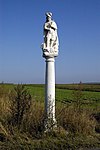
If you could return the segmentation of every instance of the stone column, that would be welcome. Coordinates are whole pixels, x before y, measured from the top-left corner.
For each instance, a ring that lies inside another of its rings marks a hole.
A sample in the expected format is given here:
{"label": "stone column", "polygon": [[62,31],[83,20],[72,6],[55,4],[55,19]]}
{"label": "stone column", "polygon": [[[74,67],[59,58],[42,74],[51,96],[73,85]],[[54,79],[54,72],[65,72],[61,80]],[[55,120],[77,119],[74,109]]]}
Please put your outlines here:
{"label": "stone column", "polygon": [[56,123],[55,118],[55,61],[54,57],[47,57],[46,60],[46,66],[45,81],[45,109],[48,119],[52,119],[52,122],[55,124]]}
{"label": "stone column", "polygon": [[55,57],[59,56],[58,55],[58,47],[59,45],[57,31],[57,25],[54,21],[53,19],[52,21],[52,14],[51,12],[47,12],[46,15],[46,21],[44,25],[44,43],[42,43],[41,47],[43,52],[43,56],[46,60],[46,65],[45,82],[45,111],[46,117],[45,124],[46,130],[48,130],[56,126],[57,122],[56,124],[55,113]]}

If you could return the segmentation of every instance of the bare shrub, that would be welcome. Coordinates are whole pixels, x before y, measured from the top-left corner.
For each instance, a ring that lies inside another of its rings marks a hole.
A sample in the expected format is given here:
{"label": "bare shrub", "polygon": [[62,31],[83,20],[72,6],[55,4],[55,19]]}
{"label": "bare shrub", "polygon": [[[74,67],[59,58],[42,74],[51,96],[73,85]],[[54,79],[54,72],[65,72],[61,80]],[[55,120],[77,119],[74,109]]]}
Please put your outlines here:
{"label": "bare shrub", "polygon": [[18,127],[19,129],[21,124],[22,124],[24,116],[27,114],[30,108],[31,104],[31,100],[32,100],[31,96],[27,90],[24,85],[22,85],[18,84],[14,89],[14,91],[12,91],[9,97],[11,101],[11,106],[12,114],[11,121],[12,125],[17,125]]}

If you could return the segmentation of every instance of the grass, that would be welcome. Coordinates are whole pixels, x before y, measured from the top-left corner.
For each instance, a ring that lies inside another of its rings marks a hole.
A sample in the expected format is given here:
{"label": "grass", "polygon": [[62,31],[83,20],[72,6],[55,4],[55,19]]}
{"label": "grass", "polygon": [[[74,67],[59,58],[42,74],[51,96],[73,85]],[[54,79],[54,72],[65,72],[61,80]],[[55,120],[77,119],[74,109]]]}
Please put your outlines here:
{"label": "grass", "polygon": [[[72,100],[73,98],[73,91],[77,90],[78,88],[79,90],[79,84],[66,84],[66,85],[64,84],[60,85],[62,84],[58,84],[57,86],[56,84],[56,100],[60,101],[63,100]],[[98,89],[100,89],[100,84],[95,85],[94,83],[93,85],[91,84],[92,85],[83,84],[82,87],[83,98],[87,100],[100,100],[100,92],[95,91]],[[29,91],[32,96],[36,98],[36,100],[42,100],[42,101],[44,100],[45,86],[42,84],[29,84],[25,85],[26,87]],[[13,87],[17,85],[11,84],[1,84],[1,86],[2,86],[6,89],[8,90],[13,88]]]}
{"label": "grass", "polygon": [[99,129],[100,123],[100,100],[99,102],[100,93],[98,92],[88,91],[84,90],[78,87],[80,89],[67,89],[62,87],[65,85],[59,85],[63,88],[56,88],[56,117],[58,125],[57,129],[52,130],[50,133],[44,133],[44,123],[43,125],[44,118],[44,85],[29,85],[21,86],[2,84],[0,87],[0,149],[5,150],[43,150],[50,150],[48,149],[56,150],[60,149],[61,150],[66,150],[64,149],[72,150],[76,150],[80,148],[96,147],[100,147],[100,127]]}
{"label": "grass", "polygon": [[[97,90],[98,89],[100,88],[100,84],[83,84],[81,85],[82,93],[82,97],[81,102],[83,107],[87,108],[91,108],[96,110],[100,108],[100,92],[96,92],[93,88]],[[68,85],[63,84],[61,85],[56,85],[56,103],[60,102],[64,103],[68,103],[69,105],[73,103],[74,101],[75,103],[75,96],[73,95],[74,91],[76,91],[80,88],[80,84],[66,84]],[[32,84],[28,85],[25,85],[26,89],[28,89],[28,90],[32,97],[35,101],[44,102],[45,86],[42,84]],[[1,84],[1,86],[3,86],[6,91],[12,90],[16,85],[12,84]],[[85,89],[89,89],[89,91],[88,91]]]}
{"label": "grass", "polygon": [[95,84],[97,83],[92,84],[94,83],[88,84],[79,82],[81,83],[77,84],[73,84],[75,83],[71,84],[62,84],[64,85],[60,84],[57,84],[56,87],[60,89],[70,89],[73,90],[71,89],[76,90],[80,87],[79,86],[80,84],[83,91],[91,91],[100,92],[100,83]]}
{"label": "grass", "polygon": [[[81,102],[83,107],[88,108],[94,109],[96,110],[100,108],[100,92],[96,92],[93,88],[97,90],[98,89],[100,88],[100,84],[92,84],[90,85],[86,84],[82,84],[81,87],[82,97]],[[61,85],[56,85],[56,103],[60,102],[69,104],[69,105],[76,102],[75,98],[74,91],[78,91],[76,90],[79,89],[80,84],[75,84],[67,85],[63,84]],[[33,100],[41,102],[45,102],[44,101],[45,88],[43,84],[31,84],[29,85],[25,85],[26,89],[28,90],[31,95],[33,99]],[[1,84],[1,86],[3,86],[5,90],[2,92],[6,91],[5,92],[14,89],[12,88],[16,86],[17,85],[11,84]],[[89,91],[85,90],[87,89],[88,86]]]}
{"label": "grass", "polygon": [[[84,91],[83,89],[82,94],[83,95],[82,99],[84,106],[87,107],[87,105],[94,108],[94,109],[98,107],[99,109],[100,105],[100,92],[94,92],[93,89],[93,85],[92,87],[92,91],[88,90],[90,91]],[[72,89],[74,88],[71,89],[73,90],[69,89],[71,90],[63,88],[66,85],[62,85],[62,88],[58,88],[59,86],[58,84],[56,87],[56,101],[72,103],[70,102],[74,101],[73,91],[76,91]],[[44,95],[45,91],[44,89],[44,85],[27,85],[27,88],[30,92],[33,98],[38,101],[42,101],[43,103],[44,99]],[[96,88],[96,85],[95,86]],[[97,86],[98,88],[98,85]]]}

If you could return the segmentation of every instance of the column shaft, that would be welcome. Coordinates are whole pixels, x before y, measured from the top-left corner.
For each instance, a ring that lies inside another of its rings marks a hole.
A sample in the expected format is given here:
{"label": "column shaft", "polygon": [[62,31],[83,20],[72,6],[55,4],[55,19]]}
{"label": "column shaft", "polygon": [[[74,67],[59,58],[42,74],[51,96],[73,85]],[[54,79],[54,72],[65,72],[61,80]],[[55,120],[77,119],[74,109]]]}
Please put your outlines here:
{"label": "column shaft", "polygon": [[55,120],[55,62],[54,57],[52,58],[46,58],[46,67],[45,82],[45,108],[48,119],[49,118],[53,119],[54,122]]}

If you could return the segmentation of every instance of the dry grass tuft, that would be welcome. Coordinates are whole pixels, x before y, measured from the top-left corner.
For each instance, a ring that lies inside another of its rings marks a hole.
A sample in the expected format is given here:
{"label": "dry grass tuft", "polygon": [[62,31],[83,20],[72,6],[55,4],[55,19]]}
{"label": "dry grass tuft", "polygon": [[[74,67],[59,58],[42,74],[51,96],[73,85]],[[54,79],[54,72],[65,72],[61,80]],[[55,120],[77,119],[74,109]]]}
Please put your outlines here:
{"label": "dry grass tuft", "polygon": [[74,107],[66,107],[68,108],[64,107],[66,108],[58,108],[61,110],[58,110],[62,113],[59,114],[58,121],[61,126],[65,128],[64,129],[73,133],[77,134],[77,133],[86,135],[93,134],[95,132],[95,128],[96,124],[95,120],[92,116],[91,118],[91,113],[84,110],[79,111],[81,112],[77,111]]}

